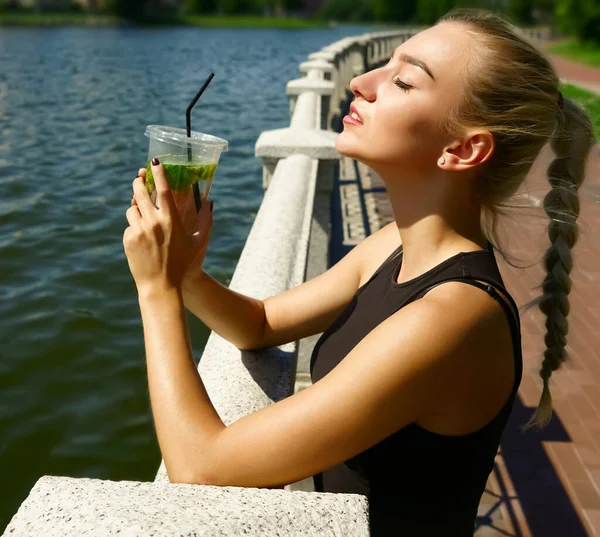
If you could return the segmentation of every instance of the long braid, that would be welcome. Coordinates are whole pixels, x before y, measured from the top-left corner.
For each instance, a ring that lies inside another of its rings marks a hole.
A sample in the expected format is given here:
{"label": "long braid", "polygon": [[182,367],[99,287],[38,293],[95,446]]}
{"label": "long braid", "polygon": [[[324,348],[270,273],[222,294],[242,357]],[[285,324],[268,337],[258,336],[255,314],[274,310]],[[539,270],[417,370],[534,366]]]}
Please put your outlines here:
{"label": "long braid", "polygon": [[564,99],[561,110],[558,92],[560,80],[549,58],[513,24],[486,10],[467,8],[454,8],[444,15],[437,23],[451,22],[464,25],[465,32],[474,39],[474,48],[464,69],[462,100],[448,110],[440,120],[440,131],[449,137],[461,138],[469,129],[486,130],[494,135],[495,149],[490,159],[479,171],[477,185],[482,202],[482,227],[488,238],[509,264],[514,264],[498,245],[496,227],[498,216],[511,206],[510,201],[521,185],[540,151],[549,141],[556,157],[547,170],[551,188],[544,200],[544,208],[551,220],[548,230],[551,244],[545,255],[544,262],[547,273],[542,285],[543,294],[528,305],[539,305],[546,318],[545,352],[540,373],[544,384],[539,406],[525,428],[533,425],[544,426],[552,417],[552,403],[549,388],[550,375],[565,361],[568,326],[570,278],[573,262],[571,251],[578,238],[577,218],[580,212],[578,190],[583,180],[586,159],[595,140],[593,127],[587,112],[575,102]]}
{"label": "long braid", "polygon": [[540,371],[540,375],[543,381],[543,390],[538,407],[524,429],[535,426],[542,429],[552,418],[552,401],[549,388],[549,380],[552,372],[556,371],[567,358],[566,345],[569,326],[567,319],[570,309],[568,297],[571,289],[571,280],[569,275],[573,267],[572,250],[579,236],[579,230],[577,222],[580,210],[578,190],[583,181],[587,156],[595,140],[593,127],[587,113],[574,102],[564,99],[563,112],[558,114],[558,124],[555,134],[551,140],[551,146],[556,155],[548,169],[548,176],[551,188],[544,200],[544,208],[550,219],[548,231],[551,243],[544,256],[544,263],[547,273],[542,285],[543,295],[529,304],[539,304],[540,309],[546,316],[546,328],[544,357]]}

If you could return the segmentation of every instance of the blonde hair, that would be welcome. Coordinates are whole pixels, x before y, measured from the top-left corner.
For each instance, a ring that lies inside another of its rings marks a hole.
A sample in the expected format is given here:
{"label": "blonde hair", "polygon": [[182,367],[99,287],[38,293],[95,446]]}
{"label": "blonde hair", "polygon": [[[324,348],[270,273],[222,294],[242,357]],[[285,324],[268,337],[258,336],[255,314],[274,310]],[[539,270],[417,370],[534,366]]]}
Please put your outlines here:
{"label": "blonde hair", "polygon": [[551,188],[544,200],[544,208],[550,219],[548,231],[551,244],[545,254],[544,262],[547,273],[542,285],[542,295],[526,306],[538,305],[546,317],[545,351],[540,373],[543,383],[543,390],[538,407],[525,428],[535,425],[541,428],[552,418],[552,402],[549,389],[549,377],[566,359],[566,336],[568,332],[569,294],[571,286],[570,274],[573,264],[571,250],[577,240],[579,207],[578,189],[583,181],[586,157],[595,141],[592,123],[585,110],[572,101],[565,99],[562,112],[558,105],[559,78],[546,56],[513,25],[496,14],[481,9],[457,8],[448,12],[436,23],[451,22],[464,24],[466,32],[476,41],[477,46],[466,60],[462,98],[440,123],[440,131],[459,138],[468,128],[486,129],[494,135],[495,149],[491,158],[483,164],[477,182],[482,202],[482,227],[493,246],[510,262],[499,246],[496,226],[499,216],[511,207],[509,200],[522,183],[542,147],[549,141],[556,156],[547,170]]}

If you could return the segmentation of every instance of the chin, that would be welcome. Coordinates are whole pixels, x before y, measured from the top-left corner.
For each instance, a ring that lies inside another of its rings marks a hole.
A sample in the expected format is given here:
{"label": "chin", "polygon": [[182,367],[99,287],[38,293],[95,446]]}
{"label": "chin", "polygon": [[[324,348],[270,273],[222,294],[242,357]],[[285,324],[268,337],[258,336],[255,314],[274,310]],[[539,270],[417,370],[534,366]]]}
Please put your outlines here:
{"label": "chin", "polygon": [[335,143],[335,147],[338,152],[343,156],[354,159],[360,160],[360,149],[358,146],[358,141],[353,137],[346,132],[341,132],[337,137]]}
{"label": "chin", "polygon": [[349,158],[359,161],[368,166],[371,166],[372,162],[364,151],[364,147],[360,140],[357,139],[350,134],[342,132],[336,139],[335,146],[336,150],[343,156]]}

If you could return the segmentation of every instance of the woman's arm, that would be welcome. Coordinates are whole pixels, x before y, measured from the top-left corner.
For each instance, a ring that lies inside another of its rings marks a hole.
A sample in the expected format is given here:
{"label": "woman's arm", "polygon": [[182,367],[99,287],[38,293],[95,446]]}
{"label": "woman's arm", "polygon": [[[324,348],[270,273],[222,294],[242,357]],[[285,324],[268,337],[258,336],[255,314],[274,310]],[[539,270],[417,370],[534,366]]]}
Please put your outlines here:
{"label": "woman's arm", "polygon": [[[481,357],[498,332],[498,322],[506,323],[501,307],[480,290],[458,290],[459,294],[448,293],[445,288],[468,287],[460,284],[444,284],[429,293],[426,297],[403,308],[372,331],[323,379],[306,389],[247,416],[226,427],[212,405],[193,361],[186,328],[181,293],[172,289],[139,297],[144,327],[151,401],[158,438],[169,478],[173,482],[254,487],[270,487],[288,484],[313,475],[362,452],[408,424],[440,408],[452,389],[464,391],[465,378],[473,383],[473,371],[491,366],[492,360],[481,361]],[[482,378],[489,378],[490,371],[484,370]],[[468,307],[458,308],[461,303],[468,303]]]}
{"label": "woman's arm", "polygon": [[364,240],[326,272],[296,287],[263,300],[258,300],[236,292],[224,286],[203,271],[196,272],[186,277],[183,284],[183,297],[185,306],[213,331],[234,344],[240,349],[247,350],[272,347],[323,332],[330,326],[352,299],[358,289],[368,261],[383,260],[401,243],[396,224],[392,222]]}
{"label": "woman's arm", "polygon": [[178,289],[157,290],[138,295],[143,325],[151,406],[160,447],[170,481],[190,482],[190,470],[194,468],[194,477],[204,479],[198,472],[197,463],[191,464],[190,452],[210,454],[214,452],[214,444],[225,426],[210,401],[194,361],[188,334],[182,296]]}
{"label": "woman's arm", "polygon": [[214,279],[203,271],[185,277],[182,288],[184,305],[210,329],[239,348],[246,350],[261,348],[263,344],[263,336],[265,328],[265,311],[263,301],[238,293],[226,287]]}

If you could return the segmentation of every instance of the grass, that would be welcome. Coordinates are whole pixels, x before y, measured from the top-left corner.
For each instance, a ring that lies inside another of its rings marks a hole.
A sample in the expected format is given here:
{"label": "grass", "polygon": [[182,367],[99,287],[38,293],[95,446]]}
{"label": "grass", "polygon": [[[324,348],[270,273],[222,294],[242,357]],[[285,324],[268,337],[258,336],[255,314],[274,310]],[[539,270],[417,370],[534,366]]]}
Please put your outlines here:
{"label": "grass", "polygon": [[[220,28],[260,28],[283,29],[302,29],[326,27],[327,21],[312,19],[264,17],[250,16],[206,16],[184,15],[168,15],[150,18],[140,23],[140,25],[179,25]],[[122,24],[127,24],[127,22],[114,16],[82,13],[42,13],[20,12],[6,12],[0,14],[0,26],[31,26],[38,27],[61,26],[110,26]]]}
{"label": "grass", "polygon": [[119,18],[108,15],[104,15],[81,13],[44,13],[22,12],[6,12],[0,14],[0,26],[29,26],[42,27],[65,26],[104,26],[121,24],[123,22]]}
{"label": "grass", "polygon": [[600,141],[600,96],[570,84],[561,84],[560,89],[564,97],[576,101],[582,105],[589,113],[594,127],[597,141]]}
{"label": "grass", "polygon": [[596,67],[600,67],[600,44],[595,44],[587,42],[583,43],[575,40],[569,40],[569,41],[550,46],[547,49],[548,52],[566,57],[574,61],[584,64]]}
{"label": "grass", "polygon": [[319,28],[327,26],[327,21],[313,19],[291,18],[282,18],[250,16],[198,16],[188,15],[179,17],[182,24],[203,27],[255,28],[297,29]]}

